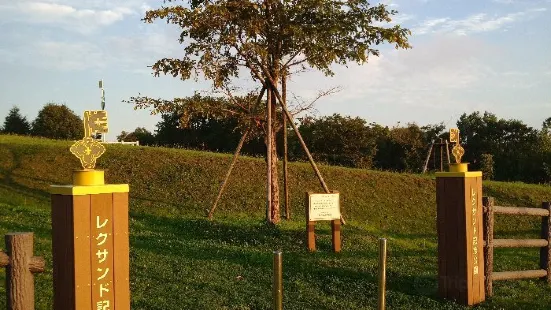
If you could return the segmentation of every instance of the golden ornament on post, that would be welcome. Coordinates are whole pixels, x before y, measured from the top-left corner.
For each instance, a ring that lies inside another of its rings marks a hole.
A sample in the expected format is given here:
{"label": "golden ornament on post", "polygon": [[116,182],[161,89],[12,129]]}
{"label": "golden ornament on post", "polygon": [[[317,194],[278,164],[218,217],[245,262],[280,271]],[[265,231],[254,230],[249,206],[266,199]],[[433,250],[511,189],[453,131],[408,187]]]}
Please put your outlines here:
{"label": "golden ornament on post", "polygon": [[103,134],[108,132],[107,116],[107,112],[103,110],[97,111],[84,111],[84,136],[82,140],[78,141],[71,146],[70,152],[80,160],[83,170],[75,170],[73,173],[73,184],[86,186],[95,185],[104,185],[104,170],[94,170],[98,158],[104,154],[105,150],[104,146],[93,137],[99,133]]}
{"label": "golden ornament on post", "polygon": [[465,152],[464,148],[460,144],[459,129],[453,127],[450,131],[450,143],[455,143],[455,145],[452,149],[452,153],[455,158],[456,163],[449,163],[449,172],[468,172],[468,163],[462,163],[461,160]]}

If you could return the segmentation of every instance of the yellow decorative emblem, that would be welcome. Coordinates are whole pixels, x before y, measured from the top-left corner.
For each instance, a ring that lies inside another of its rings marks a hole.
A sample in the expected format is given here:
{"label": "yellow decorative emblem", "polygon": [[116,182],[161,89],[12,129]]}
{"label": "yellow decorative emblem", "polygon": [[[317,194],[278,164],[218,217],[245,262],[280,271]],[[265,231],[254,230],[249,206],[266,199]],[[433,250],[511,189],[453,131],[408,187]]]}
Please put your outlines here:
{"label": "yellow decorative emblem", "polygon": [[457,164],[460,164],[463,156],[465,152],[464,148],[460,145],[459,131],[460,130],[456,128],[452,128],[451,130],[450,128],[450,142],[452,143],[456,143],[452,150],[452,153],[454,156]]}
{"label": "yellow decorative emblem", "polygon": [[94,169],[98,158],[103,155],[105,151],[105,147],[94,138],[95,135],[99,133],[108,133],[107,118],[107,113],[103,109],[98,111],[84,111],[84,138],[81,140],[73,144],[70,149],[71,153],[79,159],[84,169]]}

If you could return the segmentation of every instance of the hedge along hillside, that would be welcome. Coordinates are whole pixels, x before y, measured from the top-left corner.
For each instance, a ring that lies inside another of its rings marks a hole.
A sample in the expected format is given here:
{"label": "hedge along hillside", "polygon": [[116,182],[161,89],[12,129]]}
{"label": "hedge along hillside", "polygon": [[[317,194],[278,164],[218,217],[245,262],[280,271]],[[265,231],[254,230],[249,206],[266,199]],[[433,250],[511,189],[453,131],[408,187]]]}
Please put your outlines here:
{"label": "hedge along hillside", "polygon": [[[99,161],[97,168],[106,169],[106,183],[130,183],[133,210],[154,213],[161,207],[163,212],[190,213],[202,216],[211,207],[231,160],[232,155],[174,149],[112,145],[107,145],[107,152]],[[435,229],[435,183],[432,177],[327,166],[319,167],[330,188],[341,192],[343,213],[347,220],[368,223],[379,229],[402,233],[426,233]],[[0,183],[25,193],[46,196],[49,184],[71,184],[71,171],[80,167],[78,160],[67,150],[73,142],[0,135]],[[221,200],[215,217],[233,214],[253,214],[262,220],[265,206],[265,164],[264,159],[241,157],[236,165],[228,186]],[[484,194],[494,196],[500,205],[537,206],[544,200],[551,200],[551,187],[498,182],[486,182]],[[304,192],[309,191],[322,191],[317,179],[308,163],[291,163],[290,170],[291,211],[293,218],[304,219]],[[530,230],[539,227],[540,222],[532,219],[513,220],[507,218],[498,220],[498,228],[515,231],[520,224]]]}

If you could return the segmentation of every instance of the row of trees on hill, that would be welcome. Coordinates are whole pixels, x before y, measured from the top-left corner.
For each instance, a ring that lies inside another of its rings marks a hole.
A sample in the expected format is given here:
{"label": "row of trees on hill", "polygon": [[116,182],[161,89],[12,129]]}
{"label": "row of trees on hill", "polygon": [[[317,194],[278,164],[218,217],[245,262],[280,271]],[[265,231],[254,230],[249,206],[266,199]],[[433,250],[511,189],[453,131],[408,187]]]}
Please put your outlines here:
{"label": "row of trees on hill", "polygon": [[64,104],[47,103],[39,112],[37,116],[32,122],[27,120],[26,116],[22,115],[19,108],[15,106],[9,111],[0,130],[4,134],[30,135],[55,139],[80,139],[83,135],[83,126],[82,119],[78,116]]}
{"label": "row of trees on hill", "polygon": [[[300,119],[298,124],[299,130],[316,161],[333,165],[404,172],[421,172],[428,154],[429,148],[432,142],[450,138],[443,123],[422,126],[412,123],[390,127],[368,122],[361,118],[335,114],[330,116],[316,117],[309,116]],[[461,132],[461,143],[467,151],[463,161],[470,162],[470,170],[482,170],[487,178],[511,181],[515,180],[536,183],[547,183],[551,181],[551,117],[544,122],[541,129],[535,129],[518,120],[501,119],[489,112],[475,112],[470,114],[463,114],[456,123]],[[153,134],[144,128],[138,128],[132,132],[123,132],[118,137],[119,141],[139,141],[143,145],[189,148],[226,153],[234,151],[243,133],[237,125],[238,120],[231,118],[214,118],[199,113],[190,118],[179,111],[164,113]],[[266,151],[265,141],[259,136],[246,140],[241,152],[253,156],[264,156]],[[307,159],[294,132],[289,131],[289,160],[303,161]],[[283,137],[279,130],[276,140],[279,158],[283,156]],[[181,117],[188,117],[187,126],[181,126]],[[194,96],[195,100],[203,100],[199,96]]]}

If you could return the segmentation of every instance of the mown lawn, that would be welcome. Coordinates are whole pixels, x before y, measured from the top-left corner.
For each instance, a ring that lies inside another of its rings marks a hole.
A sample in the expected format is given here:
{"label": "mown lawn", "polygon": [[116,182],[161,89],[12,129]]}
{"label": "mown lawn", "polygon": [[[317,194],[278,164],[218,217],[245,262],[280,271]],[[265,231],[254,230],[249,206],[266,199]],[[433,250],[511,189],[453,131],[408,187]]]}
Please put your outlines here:
{"label": "mown lawn", "polygon": [[[329,225],[319,225],[318,253],[306,253],[304,242],[304,226],[302,221],[285,222],[276,228],[266,226],[259,217],[246,215],[225,216],[212,222],[192,214],[162,215],[163,204],[148,204],[148,208],[156,208],[155,214],[144,212],[137,201],[132,203],[131,223],[131,275],[132,309],[271,309],[271,274],[272,252],[281,249],[284,254],[284,309],[374,309],[377,301],[377,238],[388,237],[388,284],[387,299],[388,309],[464,309],[459,306],[436,297],[436,235],[432,232],[421,234],[402,234],[379,230],[374,227],[351,221],[343,229],[343,252],[337,255],[330,252],[331,243]],[[0,184],[0,234],[16,231],[33,231],[35,235],[35,254],[45,256],[48,263],[48,272],[36,276],[36,309],[52,309],[51,228],[48,194],[31,197],[15,193],[7,184]],[[540,280],[525,281],[495,282],[495,297],[477,308],[484,309],[548,309],[551,302],[551,289]],[[496,252],[496,270],[537,268],[538,251],[509,250]],[[0,297],[0,307],[4,307],[4,299]],[[0,282],[5,277],[4,272],[0,272]],[[0,296],[5,294],[2,286]]]}
{"label": "mown lawn", "polygon": [[[305,249],[304,236],[303,192],[321,190],[308,165],[296,162],[290,165],[293,220],[272,228],[263,224],[264,164],[263,159],[245,158],[240,160],[213,221],[205,220],[205,209],[209,208],[231,158],[227,155],[157,148],[108,146],[107,154],[100,161],[100,167],[107,169],[108,183],[130,183],[131,192],[130,231],[132,309],[271,309],[272,254],[274,250],[282,250],[284,259],[284,309],[372,309],[376,308],[378,237],[388,238],[387,309],[464,309],[456,304],[439,299],[436,295],[436,274],[437,270],[434,181],[431,177],[324,166],[320,167],[329,186],[341,192],[347,225],[343,227],[343,252],[337,255],[330,252],[331,245],[329,224],[318,226],[318,253],[308,253]],[[35,233],[35,254],[47,258],[47,272],[36,276],[36,309],[52,309],[51,227],[48,185],[69,183],[71,170],[78,167],[78,161],[68,153],[69,142],[0,135],[0,235],[10,232],[31,231]],[[538,279],[494,283],[494,298],[475,308],[484,309],[549,309],[551,304],[551,288]],[[518,183],[484,182],[484,194],[494,196],[498,204],[536,207],[544,200],[551,200],[551,187]],[[539,238],[540,219],[496,216],[496,237]],[[538,249],[499,249],[495,255],[495,270],[538,269]],[[5,272],[0,269],[0,282],[4,282]],[[4,287],[0,285],[0,296],[6,295]],[[0,297],[0,309],[6,301]]]}

